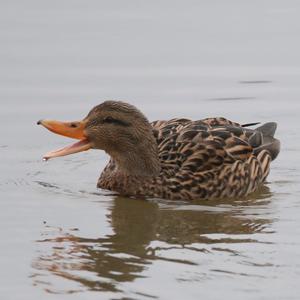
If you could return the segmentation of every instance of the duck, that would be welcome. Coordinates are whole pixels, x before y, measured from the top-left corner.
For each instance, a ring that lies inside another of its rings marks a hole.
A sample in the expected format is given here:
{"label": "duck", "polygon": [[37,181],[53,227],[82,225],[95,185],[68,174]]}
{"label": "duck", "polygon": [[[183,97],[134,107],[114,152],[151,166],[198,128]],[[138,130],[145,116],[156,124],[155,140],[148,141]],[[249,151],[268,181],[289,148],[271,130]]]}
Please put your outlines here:
{"label": "duck", "polygon": [[277,126],[276,122],[269,122],[252,129],[257,123],[240,124],[222,117],[211,117],[198,120],[192,120],[185,118],[175,118],[168,120],[160,120],[149,122],[145,115],[133,105],[122,101],[107,100],[91,109],[85,118],[81,121],[67,122],[45,119],[36,122],[54,133],[80,141],[64,148],[46,153],[42,159],[47,160],[92,149],[103,150],[110,156],[110,160],[103,170],[97,182],[97,187],[103,189],[115,192],[123,196],[138,198],[161,198],[171,200],[202,200],[245,197],[259,189],[261,185],[265,182],[270,171],[270,165],[280,152],[280,141],[274,137]]}

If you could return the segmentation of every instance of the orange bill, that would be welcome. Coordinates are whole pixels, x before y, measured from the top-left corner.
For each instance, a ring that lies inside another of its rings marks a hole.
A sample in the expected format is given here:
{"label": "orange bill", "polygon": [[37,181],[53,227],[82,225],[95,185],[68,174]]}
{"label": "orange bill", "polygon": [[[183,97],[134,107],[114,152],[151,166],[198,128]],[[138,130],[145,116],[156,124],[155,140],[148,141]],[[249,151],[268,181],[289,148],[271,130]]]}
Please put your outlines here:
{"label": "orange bill", "polygon": [[70,146],[65,147],[61,149],[49,152],[44,155],[43,159],[47,160],[51,158],[72,154],[80,152],[85,151],[91,148],[91,145],[87,138],[85,134],[85,121],[73,122],[63,122],[51,120],[41,120],[36,123],[43,126],[49,130],[57,134],[76,139],[79,139],[80,141]]}

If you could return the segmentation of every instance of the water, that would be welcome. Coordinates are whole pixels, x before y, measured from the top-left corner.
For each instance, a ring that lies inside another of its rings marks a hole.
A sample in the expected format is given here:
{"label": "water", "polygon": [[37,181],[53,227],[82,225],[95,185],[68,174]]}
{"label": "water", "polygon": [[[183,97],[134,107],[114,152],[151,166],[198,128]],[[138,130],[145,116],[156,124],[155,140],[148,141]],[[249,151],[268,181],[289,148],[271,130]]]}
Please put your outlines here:
{"label": "water", "polygon": [[[29,1],[1,1],[0,8],[0,83],[0,158],[1,162],[0,185],[0,253],[1,299],[68,299],[138,299],[216,299],[223,297],[234,299],[298,299],[300,274],[299,161],[300,63],[299,58],[299,1],[165,1],[161,2],[131,1]],[[282,151],[272,167],[268,182],[259,193],[236,201],[177,203],[158,199],[151,201],[127,199],[95,188],[96,180],[108,157],[98,150],[43,162],[42,154],[69,143],[65,138],[53,135],[34,123],[41,118],[79,120],[95,105],[106,99],[122,99],[138,106],[151,120],[181,116],[196,119],[211,116],[223,116],[239,122],[278,121],[277,135],[282,143]]]}

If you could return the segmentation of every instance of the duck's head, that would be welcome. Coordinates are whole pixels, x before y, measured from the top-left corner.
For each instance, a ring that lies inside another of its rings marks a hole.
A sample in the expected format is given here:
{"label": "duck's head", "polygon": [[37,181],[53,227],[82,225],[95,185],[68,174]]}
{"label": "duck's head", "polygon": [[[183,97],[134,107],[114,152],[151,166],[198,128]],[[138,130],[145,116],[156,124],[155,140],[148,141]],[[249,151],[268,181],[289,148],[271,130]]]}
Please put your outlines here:
{"label": "duck's head", "polygon": [[136,175],[157,175],[160,169],[157,150],[157,145],[152,131],[152,127],[145,116],[136,108],[129,104],[119,101],[106,101],[101,104],[94,107],[82,121],[68,122],[63,122],[51,120],[39,120],[38,124],[43,126],[53,132],[70,138],[79,139],[79,142],[55,151],[51,151],[44,155],[44,159],[48,160],[55,157],[63,156],[91,149],[100,149],[105,151],[114,159],[121,171]]}

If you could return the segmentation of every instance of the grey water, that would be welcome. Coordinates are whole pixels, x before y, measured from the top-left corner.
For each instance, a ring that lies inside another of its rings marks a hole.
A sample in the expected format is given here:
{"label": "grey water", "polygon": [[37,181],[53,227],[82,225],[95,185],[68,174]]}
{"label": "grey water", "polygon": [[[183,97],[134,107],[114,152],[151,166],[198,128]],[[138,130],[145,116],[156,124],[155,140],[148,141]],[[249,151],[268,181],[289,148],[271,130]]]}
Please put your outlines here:
{"label": "grey water", "polygon": [[[300,97],[300,37],[299,1],[256,0],[252,1],[145,1],[141,0],[117,1],[69,1],[9,1],[1,0],[0,5],[0,277],[0,299],[173,299],[228,299],[300,299],[300,199],[299,133]],[[223,116],[241,123],[274,121],[278,123],[277,137],[281,140],[282,148],[278,159],[273,162],[270,176],[260,192],[247,198],[231,201],[173,202],[160,199],[148,200],[124,198],[96,188],[96,180],[109,157],[102,151],[91,151],[43,162],[42,154],[72,142],[67,139],[50,133],[35,124],[38,119],[78,120],[84,117],[92,107],[107,99],[124,100],[137,106],[151,120],[184,117],[199,119],[211,116]]]}

